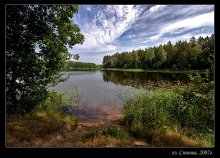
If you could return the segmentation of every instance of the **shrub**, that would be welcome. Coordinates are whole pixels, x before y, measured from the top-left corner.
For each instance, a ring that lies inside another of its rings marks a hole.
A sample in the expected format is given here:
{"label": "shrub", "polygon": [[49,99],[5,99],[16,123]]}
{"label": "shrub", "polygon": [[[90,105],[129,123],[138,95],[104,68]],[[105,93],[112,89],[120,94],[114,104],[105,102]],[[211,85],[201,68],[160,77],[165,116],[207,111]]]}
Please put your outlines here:
{"label": "shrub", "polygon": [[208,127],[208,129],[214,129],[214,82],[212,81],[205,81],[207,80],[200,78],[202,77],[198,74],[194,76],[190,76],[192,82],[191,87],[185,90],[180,97],[173,100],[173,108],[170,112],[173,118],[179,121],[182,126],[186,126],[190,128],[194,128],[199,130],[206,131]]}

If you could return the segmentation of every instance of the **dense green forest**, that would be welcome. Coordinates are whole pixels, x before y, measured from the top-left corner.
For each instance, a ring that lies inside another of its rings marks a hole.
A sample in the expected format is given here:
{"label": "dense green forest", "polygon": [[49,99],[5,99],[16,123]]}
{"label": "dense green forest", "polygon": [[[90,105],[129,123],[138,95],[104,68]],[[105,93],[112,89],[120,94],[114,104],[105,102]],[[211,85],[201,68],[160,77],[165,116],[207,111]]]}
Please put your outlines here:
{"label": "dense green forest", "polygon": [[203,38],[204,37],[199,37],[197,40],[194,36],[190,38],[189,42],[185,41],[178,41],[174,46],[170,41],[166,44],[158,46],[150,47],[143,50],[142,49],[136,50],[129,52],[116,53],[111,56],[108,55],[103,57],[103,68],[128,68],[151,69],[209,69],[209,68],[213,69],[214,65],[214,33],[212,36]]}
{"label": "dense green forest", "polygon": [[88,69],[94,69],[99,68],[97,67],[99,66],[94,63],[80,62],[73,61],[69,61],[67,65],[68,65],[66,70],[70,71],[76,69],[81,68],[85,69],[83,68]]}

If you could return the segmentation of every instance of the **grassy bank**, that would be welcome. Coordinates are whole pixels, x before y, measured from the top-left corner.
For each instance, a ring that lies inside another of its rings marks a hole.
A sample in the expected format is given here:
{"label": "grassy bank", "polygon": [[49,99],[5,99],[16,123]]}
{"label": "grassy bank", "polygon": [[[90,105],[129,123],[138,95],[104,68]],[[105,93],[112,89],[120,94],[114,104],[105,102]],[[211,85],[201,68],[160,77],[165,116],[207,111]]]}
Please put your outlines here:
{"label": "grassy bank", "polygon": [[172,73],[207,73],[208,70],[181,70],[165,69],[157,69],[159,70],[151,69],[134,69],[118,68],[100,68],[96,67],[98,68],[73,68],[70,70],[67,71],[95,71],[97,70],[106,71],[104,70],[109,71],[107,70],[114,71],[123,71],[138,72],[157,72]]}
{"label": "grassy bank", "polygon": [[214,146],[214,85],[213,81],[209,82],[200,81],[202,80],[198,76],[194,78],[193,83],[191,87],[185,88],[174,88],[158,89],[150,93],[140,94],[132,98],[128,99],[125,105],[123,110],[124,120],[133,136],[147,139],[151,142],[153,146],[195,146],[210,147]]}
{"label": "grassy bank", "polygon": [[33,111],[23,116],[18,117],[14,117],[12,116],[7,118],[6,135],[6,144],[8,145],[12,145],[18,143],[22,141],[27,141],[27,142],[35,140],[39,138],[44,138],[46,139],[48,135],[51,135],[62,130],[70,130],[76,128],[78,122],[77,118],[73,116],[69,116],[64,113],[64,109],[68,106],[67,102],[67,98],[64,97],[64,95],[52,92],[46,100],[37,105]]}
{"label": "grassy bank", "polygon": [[160,69],[156,70],[152,69],[133,69],[117,68],[101,68],[98,70],[104,70],[119,71],[123,71],[138,72],[158,72],[173,73],[205,73],[208,71],[206,70],[180,70],[164,69]]}
{"label": "grassy bank", "polygon": [[99,68],[74,68],[67,70],[68,71],[92,71],[99,70]]}

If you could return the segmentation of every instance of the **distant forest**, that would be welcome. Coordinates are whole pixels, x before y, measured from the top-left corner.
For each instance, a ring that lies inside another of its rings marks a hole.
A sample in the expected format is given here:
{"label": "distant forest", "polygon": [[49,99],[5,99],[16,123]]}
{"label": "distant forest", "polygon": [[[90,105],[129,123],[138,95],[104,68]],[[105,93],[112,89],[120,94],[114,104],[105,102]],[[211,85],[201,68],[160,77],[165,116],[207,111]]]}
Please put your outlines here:
{"label": "distant forest", "polygon": [[94,63],[79,62],[73,61],[69,61],[68,63],[67,70],[69,71],[79,68],[94,69],[98,67],[99,66]]}
{"label": "distant forest", "polygon": [[185,41],[179,41],[173,46],[170,41],[166,44],[158,46],[150,47],[143,50],[142,49],[136,50],[129,52],[116,53],[111,56],[108,55],[103,57],[103,68],[127,68],[150,69],[205,69],[214,68],[214,33],[209,37],[199,37],[197,40],[194,36],[190,38],[189,42]]}

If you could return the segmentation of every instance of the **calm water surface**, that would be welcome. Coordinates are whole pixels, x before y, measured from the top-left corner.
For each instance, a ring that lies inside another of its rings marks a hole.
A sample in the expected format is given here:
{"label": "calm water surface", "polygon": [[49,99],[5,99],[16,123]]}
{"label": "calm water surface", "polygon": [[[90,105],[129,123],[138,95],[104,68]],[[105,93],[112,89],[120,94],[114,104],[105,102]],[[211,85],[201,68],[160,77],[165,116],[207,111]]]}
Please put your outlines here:
{"label": "calm water surface", "polygon": [[145,91],[149,85],[156,84],[161,81],[169,83],[174,83],[177,81],[184,82],[188,82],[187,74],[179,73],[160,73],[138,72],[133,72],[111,71],[75,71],[71,72],[62,72],[63,76],[69,78],[64,82],[62,82],[51,89],[58,91],[67,93],[71,97],[77,97],[81,101],[76,105],[80,105],[78,109],[75,107],[72,108],[67,112],[73,115],[77,115],[80,122],[107,122],[121,117],[121,109],[124,103],[126,98],[136,94],[137,93],[141,93]]}

